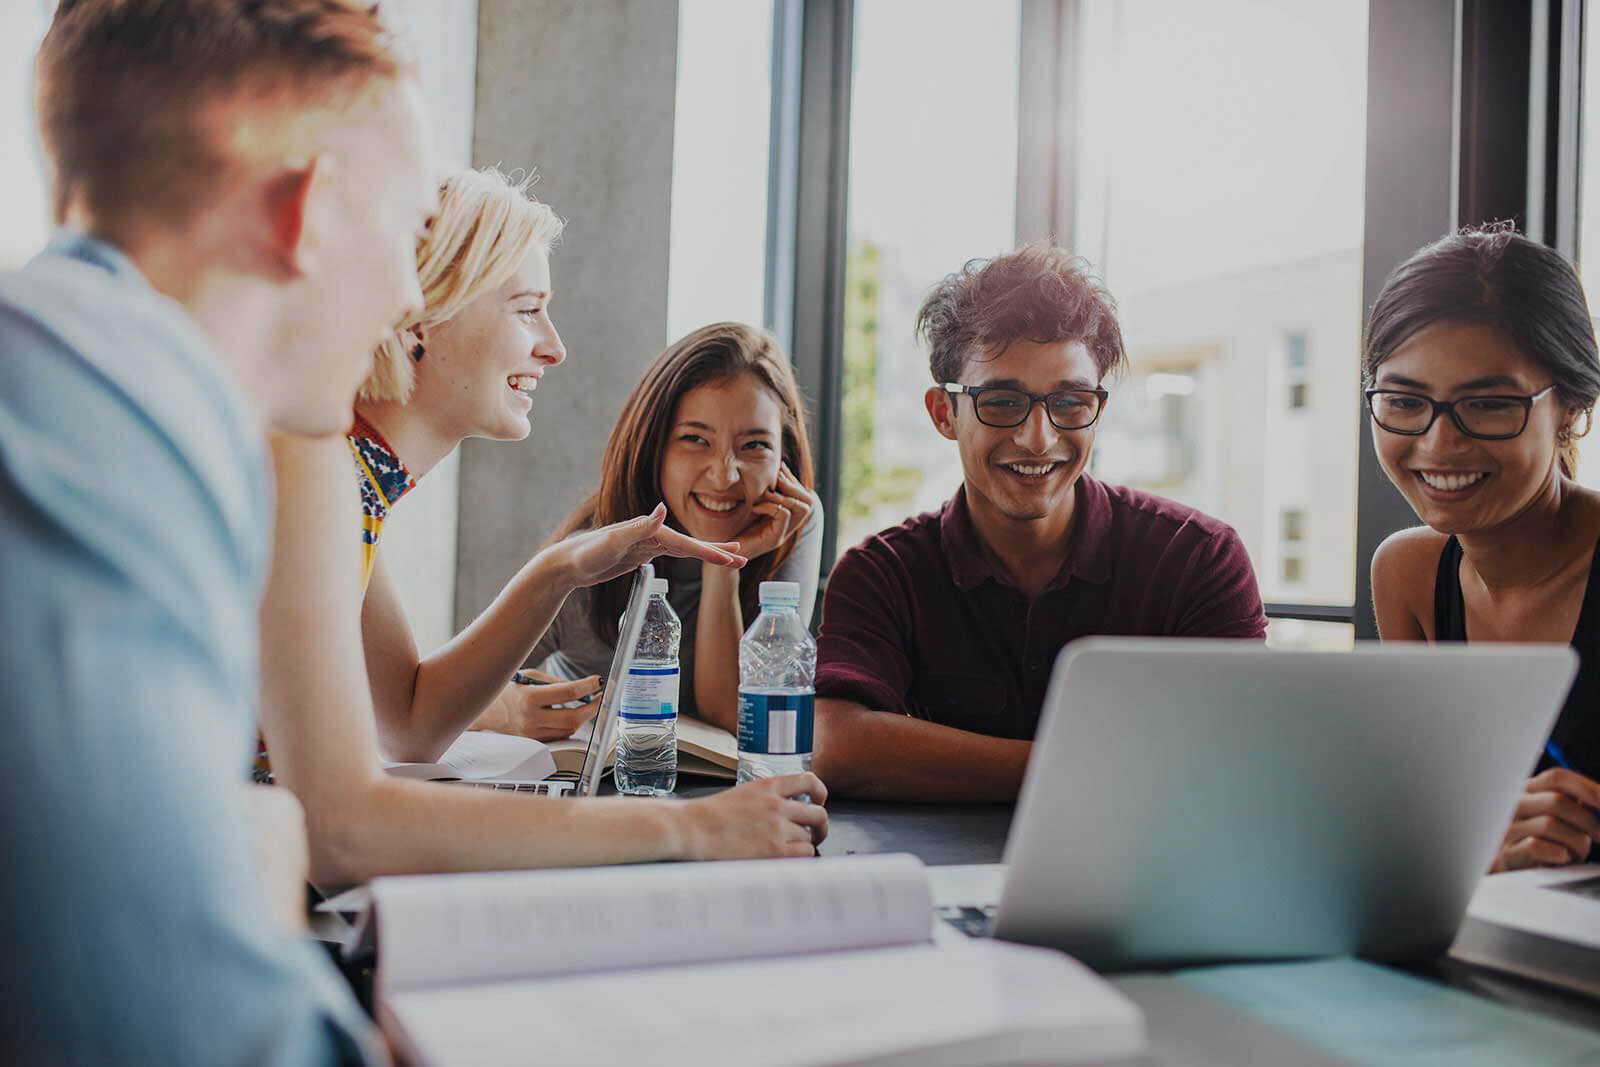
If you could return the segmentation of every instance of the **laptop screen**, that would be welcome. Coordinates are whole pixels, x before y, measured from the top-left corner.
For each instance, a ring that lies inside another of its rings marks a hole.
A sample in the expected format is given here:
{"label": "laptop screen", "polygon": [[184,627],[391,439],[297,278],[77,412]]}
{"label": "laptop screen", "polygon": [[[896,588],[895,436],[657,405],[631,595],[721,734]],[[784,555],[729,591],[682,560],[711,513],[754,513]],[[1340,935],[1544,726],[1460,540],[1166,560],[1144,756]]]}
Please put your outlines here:
{"label": "laptop screen", "polygon": [[616,737],[617,712],[629,666],[638,642],[648,600],[648,583],[654,576],[653,564],[647,563],[641,566],[636,574],[619,630],[619,635],[605,686],[602,702],[592,727],[576,791],[578,797],[594,796],[603,775],[606,758]]}

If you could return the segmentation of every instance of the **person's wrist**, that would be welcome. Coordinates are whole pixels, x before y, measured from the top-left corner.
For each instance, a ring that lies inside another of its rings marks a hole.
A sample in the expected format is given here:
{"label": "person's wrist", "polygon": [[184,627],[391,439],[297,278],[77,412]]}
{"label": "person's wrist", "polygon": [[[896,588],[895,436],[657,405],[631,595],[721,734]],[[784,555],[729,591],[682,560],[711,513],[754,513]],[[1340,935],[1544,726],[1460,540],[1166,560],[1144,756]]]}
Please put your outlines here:
{"label": "person's wrist", "polygon": [[702,561],[701,566],[702,595],[710,591],[737,589],[741,571],[707,561]]}
{"label": "person's wrist", "polygon": [[703,799],[680,802],[663,802],[652,806],[658,809],[663,821],[662,839],[666,847],[662,860],[677,861],[696,860],[704,858],[700,853],[701,827],[701,810],[704,805]]}
{"label": "person's wrist", "polygon": [[555,592],[564,597],[575,591],[580,586],[569,545],[564,541],[541,550],[528,564],[530,577],[536,580],[542,588]]}

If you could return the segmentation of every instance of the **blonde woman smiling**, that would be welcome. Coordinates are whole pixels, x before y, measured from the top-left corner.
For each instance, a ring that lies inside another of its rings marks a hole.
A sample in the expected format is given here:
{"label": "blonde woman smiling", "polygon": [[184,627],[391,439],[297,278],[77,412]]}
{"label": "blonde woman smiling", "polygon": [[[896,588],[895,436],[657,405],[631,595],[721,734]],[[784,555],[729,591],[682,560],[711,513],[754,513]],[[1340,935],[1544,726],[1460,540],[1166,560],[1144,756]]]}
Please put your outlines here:
{"label": "blonde woman smiling", "polygon": [[[824,812],[793,797],[826,794],[812,774],[773,779],[684,803],[607,799],[582,802],[447,789],[385,777],[379,768],[379,745],[392,759],[431,760],[504,694],[506,684],[573,591],[622,576],[644,561],[664,554],[735,569],[745,563],[736,544],[699,541],[664,525],[665,509],[594,529],[537,552],[474,623],[430,656],[420,656],[379,550],[383,520],[408,489],[469,435],[514,441],[527,436],[534,385],[567,357],[549,313],[553,292],[548,254],[562,227],[549,208],[494,171],[458,173],[442,185],[440,211],[417,250],[423,305],[380,350],[348,439],[275,441],[279,499],[275,565],[264,608],[264,730],[278,779],[295,791],[307,812],[314,881],[338,885],[388,873],[480,868],[577,865],[659,859],[808,855],[827,826]],[[557,692],[563,699],[593,680]]]}

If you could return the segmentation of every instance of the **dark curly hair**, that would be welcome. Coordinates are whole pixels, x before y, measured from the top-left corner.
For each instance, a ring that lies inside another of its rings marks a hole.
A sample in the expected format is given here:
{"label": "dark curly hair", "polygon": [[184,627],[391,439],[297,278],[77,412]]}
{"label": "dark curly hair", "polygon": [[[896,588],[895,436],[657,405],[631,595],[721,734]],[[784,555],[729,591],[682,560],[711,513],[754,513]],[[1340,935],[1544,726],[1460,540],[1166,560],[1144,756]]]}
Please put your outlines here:
{"label": "dark curly hair", "polygon": [[974,259],[939,282],[925,299],[916,318],[916,331],[930,346],[929,366],[936,383],[956,381],[970,356],[997,357],[1016,340],[1039,342],[1083,341],[1104,378],[1126,367],[1127,359],[1113,298],[1084,259],[1050,244],[1032,244],[992,259]]}

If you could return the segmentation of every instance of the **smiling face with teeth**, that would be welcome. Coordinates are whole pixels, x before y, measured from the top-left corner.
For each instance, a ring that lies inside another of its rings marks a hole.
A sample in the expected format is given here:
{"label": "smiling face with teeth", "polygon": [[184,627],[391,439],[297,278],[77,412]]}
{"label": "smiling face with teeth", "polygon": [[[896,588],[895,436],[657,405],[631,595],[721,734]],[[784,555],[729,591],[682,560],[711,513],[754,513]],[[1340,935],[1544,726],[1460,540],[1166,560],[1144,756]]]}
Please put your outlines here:
{"label": "smiling face with teeth", "polygon": [[778,400],[753,374],[742,373],[730,379],[705,383],[685,392],[678,403],[661,460],[660,483],[662,497],[676,523],[690,536],[717,542],[735,539],[758,515],[751,508],[776,484],[782,457],[782,414]]}
{"label": "smiling face with teeth", "polygon": [[[1023,423],[1011,428],[996,428],[981,423],[974,414],[971,399],[934,388],[927,391],[925,403],[937,430],[958,444],[969,507],[980,532],[997,524],[1041,524],[1052,532],[1064,532],[1070,523],[1077,480],[1089,462],[1096,427],[1065,431],[1057,429],[1047,418],[1043,405],[1035,405]],[[963,385],[1011,387],[1039,395],[1066,389],[1092,389],[1100,386],[1100,370],[1085,343],[1075,340],[1043,343],[1016,339],[994,358],[968,357],[958,380]]]}
{"label": "smiling face with teeth", "polygon": [[425,415],[433,434],[456,441],[471,437],[520,441],[529,435],[534,391],[546,370],[564,361],[566,352],[549,314],[552,291],[548,250],[536,246],[503,284],[475,298],[450,319],[425,329],[422,338],[424,356],[416,368],[415,389],[406,406],[411,412]]}
{"label": "smiling face with teeth", "polygon": [[[1557,432],[1571,416],[1553,393],[1533,404],[1522,434],[1506,440],[1482,440],[1463,434],[1447,415],[1441,414],[1425,434],[1414,436],[1391,433],[1372,422],[1373,441],[1381,466],[1423,522],[1442,533],[1458,534],[1494,528],[1521,515],[1560,476],[1557,466]],[[1409,391],[1445,401],[1475,396],[1531,396],[1551,385],[1550,375],[1500,331],[1488,326],[1445,321],[1420,329],[1378,366],[1376,388]]]}

